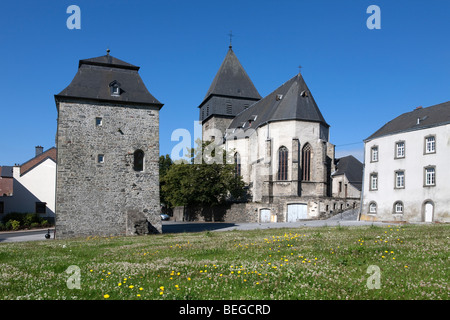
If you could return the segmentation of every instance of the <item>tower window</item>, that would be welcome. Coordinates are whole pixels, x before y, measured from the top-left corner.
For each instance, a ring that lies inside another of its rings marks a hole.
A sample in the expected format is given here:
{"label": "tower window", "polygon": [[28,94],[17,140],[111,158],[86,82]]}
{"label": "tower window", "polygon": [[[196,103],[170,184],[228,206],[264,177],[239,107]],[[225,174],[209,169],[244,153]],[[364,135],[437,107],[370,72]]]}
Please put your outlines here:
{"label": "tower window", "polygon": [[134,153],[134,165],[133,169],[136,171],[143,171],[144,165],[144,152],[141,150],[136,150]]}
{"label": "tower window", "polygon": [[97,163],[103,164],[104,162],[104,156],[103,154],[99,154],[97,157]]}
{"label": "tower window", "polygon": [[241,176],[241,161],[240,156],[238,152],[237,151],[234,155],[235,172],[235,174],[237,177]]}
{"label": "tower window", "polygon": [[279,148],[278,155],[279,160],[278,175],[278,180],[287,180],[288,178],[288,149],[284,146],[283,146]]}
{"label": "tower window", "polygon": [[102,126],[103,122],[102,123],[102,118],[100,117],[96,117],[95,123],[97,127]]}
{"label": "tower window", "polygon": [[305,181],[310,181],[311,179],[311,147],[308,143],[303,147],[302,152],[302,180]]}

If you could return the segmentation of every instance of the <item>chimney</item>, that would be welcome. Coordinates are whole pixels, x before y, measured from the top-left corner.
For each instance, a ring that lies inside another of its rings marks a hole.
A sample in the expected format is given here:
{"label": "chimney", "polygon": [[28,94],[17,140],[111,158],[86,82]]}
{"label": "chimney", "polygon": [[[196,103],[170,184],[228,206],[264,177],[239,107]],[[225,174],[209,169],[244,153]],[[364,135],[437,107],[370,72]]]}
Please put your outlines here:
{"label": "chimney", "polygon": [[37,156],[43,153],[43,147],[41,146],[36,146],[35,149],[35,156]]}

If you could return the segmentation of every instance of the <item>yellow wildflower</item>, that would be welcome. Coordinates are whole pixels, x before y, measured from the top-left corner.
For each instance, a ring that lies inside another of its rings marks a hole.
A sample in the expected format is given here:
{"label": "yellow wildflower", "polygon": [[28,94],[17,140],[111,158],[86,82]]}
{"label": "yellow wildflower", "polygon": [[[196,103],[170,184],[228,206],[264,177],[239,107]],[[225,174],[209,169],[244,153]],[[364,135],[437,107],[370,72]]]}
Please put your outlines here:
{"label": "yellow wildflower", "polygon": [[109,294],[105,294],[104,297],[106,299],[107,299],[111,296]]}

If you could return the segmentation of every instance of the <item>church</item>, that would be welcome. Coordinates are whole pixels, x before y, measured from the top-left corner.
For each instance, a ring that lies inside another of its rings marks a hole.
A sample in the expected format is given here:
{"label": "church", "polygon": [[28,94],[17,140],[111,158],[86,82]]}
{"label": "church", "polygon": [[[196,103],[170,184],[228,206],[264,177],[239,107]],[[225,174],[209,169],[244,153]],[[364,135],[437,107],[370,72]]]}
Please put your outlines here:
{"label": "church", "polygon": [[[318,219],[326,217],[341,209],[359,207],[359,193],[350,196],[333,194],[333,175],[337,170],[338,161],[335,157],[335,147],[329,140],[329,125],[322,114],[301,73],[297,74],[265,97],[261,97],[250,78],[239,61],[230,45],[227,53],[204,99],[199,106],[199,117],[202,124],[202,141],[213,141],[217,144],[222,144],[227,153],[232,155],[237,174],[242,176],[249,189],[252,212],[257,214],[251,220],[259,222],[290,222],[306,219]],[[361,190],[361,181],[355,183],[356,189]]]}

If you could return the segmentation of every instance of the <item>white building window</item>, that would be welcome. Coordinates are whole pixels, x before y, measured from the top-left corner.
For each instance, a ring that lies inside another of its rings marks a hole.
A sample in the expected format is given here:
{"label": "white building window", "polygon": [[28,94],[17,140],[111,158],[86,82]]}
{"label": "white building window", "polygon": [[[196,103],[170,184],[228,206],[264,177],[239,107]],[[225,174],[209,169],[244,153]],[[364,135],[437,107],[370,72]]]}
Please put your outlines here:
{"label": "white building window", "polygon": [[403,141],[398,141],[400,142],[396,142],[395,154],[395,158],[404,158],[405,156],[405,142]]}
{"label": "white building window", "polygon": [[403,214],[403,203],[401,201],[397,201],[394,205],[394,213],[397,214]]}
{"label": "white building window", "polygon": [[370,190],[378,190],[378,174],[376,173],[372,173],[370,176]]}
{"label": "white building window", "polygon": [[396,171],[395,174],[395,188],[404,188],[405,186],[405,172],[403,171]]}
{"label": "white building window", "polygon": [[371,202],[369,205],[369,213],[372,213],[373,214],[377,212],[377,204],[375,202]]}
{"label": "white building window", "polygon": [[434,153],[436,152],[436,140],[435,136],[429,136],[425,138],[425,154]]}
{"label": "white building window", "polygon": [[100,117],[96,117],[95,121],[95,125],[98,127],[102,126],[103,122],[102,123],[102,118]]}
{"label": "white building window", "polygon": [[104,156],[103,154],[99,154],[97,158],[97,163],[103,164],[105,159],[104,160]]}
{"label": "white building window", "polygon": [[378,147],[379,146],[375,146],[371,148],[371,162],[377,162],[379,158]]}
{"label": "white building window", "polygon": [[436,184],[436,176],[435,167],[431,167],[425,167],[425,171],[424,184],[426,186],[435,186]]}

